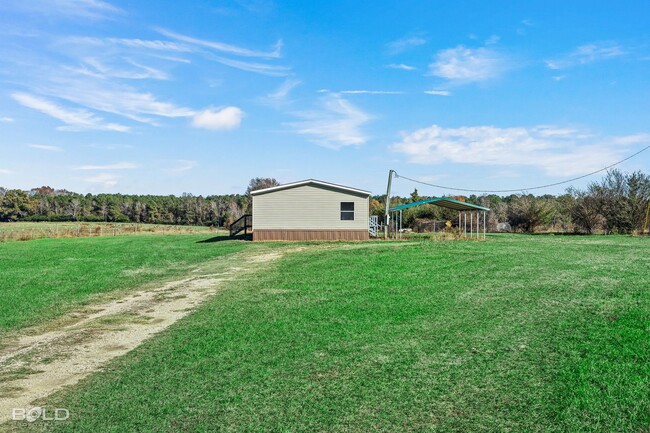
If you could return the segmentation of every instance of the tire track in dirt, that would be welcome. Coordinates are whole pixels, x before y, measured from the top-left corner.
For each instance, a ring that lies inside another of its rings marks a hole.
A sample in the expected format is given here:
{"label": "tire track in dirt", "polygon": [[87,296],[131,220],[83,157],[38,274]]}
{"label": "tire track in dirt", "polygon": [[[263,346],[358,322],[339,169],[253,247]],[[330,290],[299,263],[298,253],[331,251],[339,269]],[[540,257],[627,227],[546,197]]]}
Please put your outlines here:
{"label": "tire track in dirt", "polygon": [[11,420],[13,408],[32,408],[34,403],[65,387],[73,385],[86,376],[100,369],[111,360],[127,353],[190,313],[220,290],[224,282],[233,278],[239,273],[254,272],[263,264],[279,259],[285,252],[276,250],[272,252],[248,254],[244,253],[236,254],[236,261],[228,261],[238,264],[218,273],[187,278],[167,283],[156,289],[140,291],[116,300],[93,306],[91,313],[77,312],[68,314],[72,317],[80,317],[75,322],[50,331],[35,334],[29,330],[22,333],[0,351],[0,424]]}

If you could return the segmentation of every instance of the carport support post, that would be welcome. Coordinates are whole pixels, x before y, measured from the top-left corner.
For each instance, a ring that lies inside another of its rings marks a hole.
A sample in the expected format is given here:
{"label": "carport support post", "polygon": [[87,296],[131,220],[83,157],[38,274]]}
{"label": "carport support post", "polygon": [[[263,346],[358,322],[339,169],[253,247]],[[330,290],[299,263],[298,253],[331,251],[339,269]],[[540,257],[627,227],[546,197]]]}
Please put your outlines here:
{"label": "carport support post", "polygon": [[476,234],[477,239],[479,239],[479,235],[480,227],[479,225],[480,221],[480,213],[481,212],[477,211],[477,222],[476,220],[477,225]]}
{"label": "carport support post", "polygon": [[385,219],[386,219],[384,227],[385,233],[385,238],[387,241],[389,235],[390,213],[390,199],[392,180],[393,173],[395,173],[395,171],[391,169],[390,171],[389,169],[387,188],[385,207]]}
{"label": "carport support post", "polygon": [[485,211],[483,211],[483,240],[485,240],[485,218],[487,215],[486,216]]}
{"label": "carport support post", "polygon": [[473,213],[474,212],[470,211],[470,238],[473,237]]}
{"label": "carport support post", "polygon": [[400,209],[399,212],[399,238],[402,239],[402,209]]}
{"label": "carport support post", "polygon": [[467,223],[466,212],[463,212],[464,220],[464,235],[466,238],[467,234]]}
{"label": "carport support post", "polygon": [[395,226],[395,238],[397,241],[399,234],[399,220],[398,215],[399,217],[399,212],[397,211],[396,210],[394,214]]}

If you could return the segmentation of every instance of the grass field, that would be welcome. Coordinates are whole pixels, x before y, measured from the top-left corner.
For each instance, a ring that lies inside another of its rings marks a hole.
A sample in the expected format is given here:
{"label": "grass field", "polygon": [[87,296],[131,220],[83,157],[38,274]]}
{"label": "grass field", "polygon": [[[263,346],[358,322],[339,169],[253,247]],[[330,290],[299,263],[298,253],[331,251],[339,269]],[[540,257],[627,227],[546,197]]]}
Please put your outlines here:
{"label": "grass field", "polygon": [[[621,237],[520,236],[490,236],[488,242],[442,242],[339,244],[309,247],[300,253],[291,253],[264,272],[232,281],[226,290],[180,322],[70,390],[51,397],[46,404],[70,409],[70,421],[13,424],[16,430],[67,432],[186,431],[289,431],[572,432],[648,432],[650,428],[650,297],[648,289],[650,239]],[[213,255],[235,247],[228,242],[209,244]],[[199,258],[192,245],[176,252]],[[13,289],[20,293],[28,284]],[[92,266],[87,272],[102,271]]]}
{"label": "grass field", "polygon": [[0,222],[0,243],[10,241],[23,241],[47,238],[63,238],[134,235],[149,234],[191,234],[204,233],[225,234],[228,232],[222,229],[216,230],[210,227],[204,226],[171,225],[151,224],[119,223],[89,222]]}
{"label": "grass field", "polygon": [[241,250],[244,246],[242,242],[223,242],[217,248],[216,243],[198,243],[211,237],[210,233],[202,235],[136,236],[71,239],[44,239],[26,242],[0,243],[0,333],[39,323],[62,315],[81,305],[88,303],[98,295],[134,288],[188,273],[193,266]]}

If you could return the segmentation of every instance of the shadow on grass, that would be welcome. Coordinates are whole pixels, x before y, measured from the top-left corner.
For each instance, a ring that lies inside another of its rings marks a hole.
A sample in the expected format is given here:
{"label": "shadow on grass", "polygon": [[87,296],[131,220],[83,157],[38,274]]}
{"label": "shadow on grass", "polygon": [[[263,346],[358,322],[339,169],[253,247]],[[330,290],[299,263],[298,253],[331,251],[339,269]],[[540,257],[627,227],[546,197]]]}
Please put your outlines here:
{"label": "shadow on grass", "polygon": [[249,235],[240,234],[242,235],[237,235],[233,236],[223,235],[215,236],[211,238],[199,241],[196,242],[198,243],[209,243],[225,241],[232,240],[237,240],[252,241],[252,234],[247,234]]}

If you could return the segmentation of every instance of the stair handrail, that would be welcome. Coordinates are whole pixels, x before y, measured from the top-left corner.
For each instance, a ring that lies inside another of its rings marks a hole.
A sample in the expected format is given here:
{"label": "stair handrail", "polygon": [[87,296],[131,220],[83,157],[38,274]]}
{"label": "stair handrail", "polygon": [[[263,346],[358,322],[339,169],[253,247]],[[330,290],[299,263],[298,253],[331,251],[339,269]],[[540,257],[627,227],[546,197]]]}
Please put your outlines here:
{"label": "stair handrail", "polygon": [[[248,229],[252,227],[252,214],[244,214],[235,221],[229,226],[230,234],[231,237],[242,231],[246,232],[243,234],[248,235]],[[243,222],[240,226],[239,224],[242,220]],[[251,220],[249,223],[249,218]]]}

